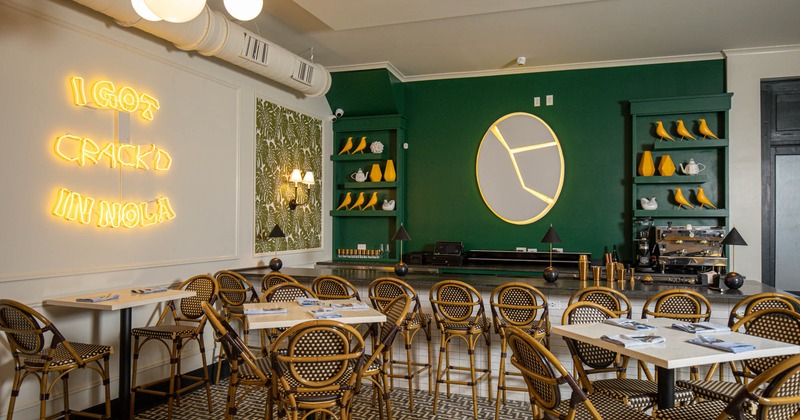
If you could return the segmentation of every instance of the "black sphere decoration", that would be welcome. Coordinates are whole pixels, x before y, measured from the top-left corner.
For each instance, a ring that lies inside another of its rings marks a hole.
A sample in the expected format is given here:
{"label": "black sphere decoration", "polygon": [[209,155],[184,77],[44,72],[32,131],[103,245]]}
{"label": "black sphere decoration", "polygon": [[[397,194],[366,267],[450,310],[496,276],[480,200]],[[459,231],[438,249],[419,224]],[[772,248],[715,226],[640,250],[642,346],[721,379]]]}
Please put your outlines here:
{"label": "black sphere decoration", "polygon": [[744,278],[738,273],[734,272],[730,272],[724,277],[724,282],[725,286],[729,289],[738,289],[743,286],[744,282]]}
{"label": "black sphere decoration", "polygon": [[549,283],[552,283],[558,280],[558,270],[552,267],[547,267],[543,272],[543,276],[545,280]]}
{"label": "black sphere decoration", "polygon": [[395,273],[399,276],[405,276],[408,272],[408,267],[404,262],[400,262],[395,265],[394,269]]}
{"label": "black sphere decoration", "polygon": [[272,259],[271,259],[269,263],[269,267],[274,271],[279,271],[282,267],[283,264],[281,259],[280,259],[276,257]]}

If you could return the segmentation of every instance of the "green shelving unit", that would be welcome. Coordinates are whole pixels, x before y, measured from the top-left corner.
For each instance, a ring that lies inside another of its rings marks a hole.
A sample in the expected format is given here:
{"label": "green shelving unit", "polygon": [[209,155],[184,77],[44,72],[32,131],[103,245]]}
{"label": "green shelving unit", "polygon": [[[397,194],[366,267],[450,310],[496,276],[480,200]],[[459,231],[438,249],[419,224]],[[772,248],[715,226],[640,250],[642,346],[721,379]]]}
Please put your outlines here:
{"label": "green shelving unit", "polygon": [[[334,123],[334,145],[331,160],[333,164],[333,209],[330,213],[332,217],[332,260],[371,263],[396,263],[400,258],[396,244],[391,239],[401,223],[405,222],[406,209],[405,192],[405,119],[400,115],[384,115],[380,116],[354,117],[341,118]],[[355,182],[350,175],[361,169],[367,175],[376,163],[384,176],[387,160],[393,160],[397,179],[389,183],[383,179],[378,182],[372,182],[369,178],[364,182]],[[374,191],[378,193],[378,200],[374,210],[370,209],[335,210],[343,201],[347,193],[351,193],[353,203],[361,192],[368,201]],[[342,257],[339,251],[357,249],[361,244],[368,250],[378,250],[389,245],[389,253],[383,253],[379,258],[361,258],[350,255]],[[367,146],[363,153],[349,154],[338,154],[351,136],[355,147],[359,143],[362,137],[366,137]],[[370,144],[376,141],[380,142],[384,145],[382,153],[370,153]],[[390,211],[381,209],[384,199],[395,201],[395,209]]]}

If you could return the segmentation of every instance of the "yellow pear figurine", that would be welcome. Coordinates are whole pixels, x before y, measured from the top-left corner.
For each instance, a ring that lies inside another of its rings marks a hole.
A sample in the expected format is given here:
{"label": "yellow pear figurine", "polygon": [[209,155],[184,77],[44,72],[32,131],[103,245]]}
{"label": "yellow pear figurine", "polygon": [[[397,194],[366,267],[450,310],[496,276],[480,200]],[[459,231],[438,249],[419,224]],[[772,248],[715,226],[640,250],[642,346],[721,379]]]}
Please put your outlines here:
{"label": "yellow pear figurine", "polygon": [[663,155],[660,159],[658,169],[659,174],[662,176],[671,176],[675,173],[676,169],[674,164],[669,155]]}
{"label": "yellow pear figurine", "polygon": [[360,209],[365,200],[364,192],[360,192],[355,202],[348,210],[352,210],[357,207]]}
{"label": "yellow pear figurine", "polygon": [[704,140],[707,137],[712,137],[710,138],[718,139],[718,138],[710,129],[707,124],[706,120],[702,118],[699,118],[699,122],[698,131],[704,136]]}
{"label": "yellow pear figurine", "polygon": [[643,152],[640,161],[637,172],[641,176],[653,176],[655,172],[655,167],[651,152],[649,150]]}
{"label": "yellow pear figurine", "polygon": [[352,137],[349,137],[346,142],[344,147],[342,149],[338,154],[339,155],[347,153],[349,153],[350,149],[352,149],[353,146]]}
{"label": "yellow pear figurine", "polygon": [[672,141],[675,141],[668,133],[664,127],[662,122],[660,121],[656,121],[656,133],[660,138],[660,140],[668,139]]}
{"label": "yellow pear figurine", "polygon": [[683,121],[679,119],[679,120],[676,121],[677,125],[676,131],[679,136],[680,134],[682,140],[686,138],[689,138],[693,140],[696,140],[687,129],[685,126]]}
{"label": "yellow pear figurine", "polygon": [[700,204],[700,208],[703,208],[704,205],[708,206],[712,208],[717,209],[717,207],[713,205],[710,201],[706,196],[702,187],[698,187],[697,190],[696,197],[696,201]]}
{"label": "yellow pear figurine", "polygon": [[352,201],[351,192],[347,192],[345,197],[342,202],[336,209],[337,211],[342,209],[343,208],[347,209],[347,207],[351,202]]}
{"label": "yellow pear figurine", "polygon": [[679,205],[679,209],[684,205],[690,208],[694,209],[694,205],[693,207],[684,196],[682,193],[681,188],[676,187],[675,190],[675,200]]}
{"label": "yellow pear figurine", "polygon": [[396,179],[396,173],[393,162],[390,158],[386,162],[384,173],[384,180],[388,182],[394,182]]}
{"label": "yellow pear figurine", "polygon": [[371,171],[370,169],[369,177],[372,182],[380,182],[382,178],[382,175],[381,170],[379,164],[375,163],[376,164],[373,164]]}
{"label": "yellow pear figurine", "polygon": [[361,209],[362,211],[371,208],[375,211],[375,206],[378,200],[378,193],[373,191],[372,195],[366,205],[364,205]]}
{"label": "yellow pear figurine", "polygon": [[363,153],[363,151],[366,147],[367,143],[366,141],[366,137],[362,137],[362,138],[357,147],[353,150],[352,154],[359,153]]}

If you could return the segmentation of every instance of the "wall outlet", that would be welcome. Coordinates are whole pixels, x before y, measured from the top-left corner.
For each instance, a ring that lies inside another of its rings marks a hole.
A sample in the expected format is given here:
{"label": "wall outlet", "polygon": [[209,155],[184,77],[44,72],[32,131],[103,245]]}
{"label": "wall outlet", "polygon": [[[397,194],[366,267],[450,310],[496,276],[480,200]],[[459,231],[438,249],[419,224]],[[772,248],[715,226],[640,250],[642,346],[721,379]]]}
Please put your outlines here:
{"label": "wall outlet", "polygon": [[552,106],[554,103],[554,96],[552,95],[547,95],[546,98],[546,105],[548,106]]}
{"label": "wall outlet", "polygon": [[541,98],[539,97],[534,97],[534,107],[540,107],[541,105]]}
{"label": "wall outlet", "polygon": [[552,250],[554,251],[552,252],[564,252],[564,249],[562,248],[555,248],[555,246]]}
{"label": "wall outlet", "polygon": [[530,253],[537,252],[538,252],[538,249],[536,248],[527,248],[527,252],[532,252]]}
{"label": "wall outlet", "polygon": [[552,310],[561,310],[562,308],[562,302],[557,300],[556,301],[552,301],[552,300],[548,302],[549,309]]}
{"label": "wall outlet", "polygon": [[516,247],[516,251],[519,252],[526,252],[526,247]]}
{"label": "wall outlet", "polygon": [[366,250],[366,244],[357,244],[357,249],[360,250]]}

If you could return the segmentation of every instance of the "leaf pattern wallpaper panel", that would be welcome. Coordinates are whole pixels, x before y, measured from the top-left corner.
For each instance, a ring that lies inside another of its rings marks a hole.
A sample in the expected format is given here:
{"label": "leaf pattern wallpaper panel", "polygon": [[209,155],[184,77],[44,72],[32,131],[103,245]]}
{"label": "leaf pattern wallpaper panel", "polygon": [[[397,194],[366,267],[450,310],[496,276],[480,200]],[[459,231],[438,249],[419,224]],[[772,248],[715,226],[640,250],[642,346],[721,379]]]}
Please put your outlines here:
{"label": "leaf pattern wallpaper panel", "polygon": [[[322,211],[322,121],[256,97],[256,125],[254,250],[256,254],[287,250],[321,249]],[[309,189],[303,184],[298,185],[298,202],[308,204],[289,210],[289,203],[294,196],[294,184],[287,181],[294,168],[300,169],[303,174],[307,171],[313,172],[316,183]],[[275,224],[279,225],[287,238],[267,238]]]}

